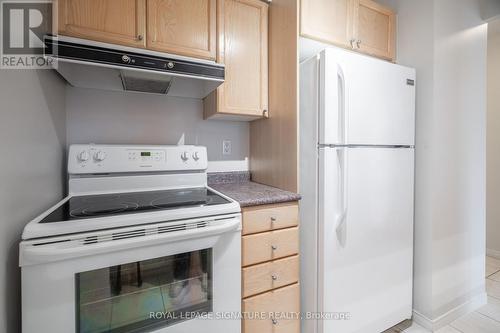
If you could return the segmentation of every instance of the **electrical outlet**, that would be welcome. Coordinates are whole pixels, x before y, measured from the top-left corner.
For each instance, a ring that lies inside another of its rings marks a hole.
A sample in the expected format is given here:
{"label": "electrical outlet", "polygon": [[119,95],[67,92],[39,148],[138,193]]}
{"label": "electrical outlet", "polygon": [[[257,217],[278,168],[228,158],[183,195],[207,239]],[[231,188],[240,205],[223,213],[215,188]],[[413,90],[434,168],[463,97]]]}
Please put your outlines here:
{"label": "electrical outlet", "polygon": [[222,149],[223,155],[231,155],[231,141],[227,140],[223,140],[222,145]]}

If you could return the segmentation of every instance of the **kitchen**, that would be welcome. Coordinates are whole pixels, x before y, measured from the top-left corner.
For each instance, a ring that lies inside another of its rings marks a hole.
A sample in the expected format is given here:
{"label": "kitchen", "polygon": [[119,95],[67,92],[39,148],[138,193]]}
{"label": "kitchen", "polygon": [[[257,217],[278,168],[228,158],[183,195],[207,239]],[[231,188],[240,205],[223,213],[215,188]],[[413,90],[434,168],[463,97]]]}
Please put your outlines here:
{"label": "kitchen", "polygon": [[[93,41],[87,44],[94,47],[111,46],[130,55],[135,53],[217,66],[225,63],[225,83],[205,98],[116,91],[97,86],[107,84],[106,77],[92,78],[90,68],[72,77],[63,60],[56,70],[0,70],[0,82],[2,82],[2,253],[6,266],[2,273],[3,302],[0,309],[3,332],[18,332],[26,317],[32,324],[23,324],[24,332],[32,325],[39,328],[51,321],[35,322],[41,305],[21,315],[21,283],[20,267],[44,267],[41,264],[23,265],[19,262],[19,242],[25,225],[67,196],[107,179],[100,174],[118,172],[119,177],[136,171],[128,159],[111,168],[87,173],[76,170],[71,163],[79,158],[93,162],[95,154],[104,150],[104,162],[113,159],[114,154],[106,150],[118,147],[98,145],[126,145],[129,150],[137,147],[139,158],[161,158],[161,150],[188,158],[184,165],[200,163],[196,170],[160,169],[158,174],[147,172],[152,184],[141,188],[150,190],[162,183],[179,185],[171,173],[202,187],[207,184],[230,202],[238,201],[243,212],[240,265],[213,267],[214,277],[225,269],[234,269],[221,280],[213,280],[214,306],[217,312],[221,281],[241,280],[241,292],[226,303],[235,305],[237,311],[336,312],[329,309],[308,309],[305,299],[316,292],[304,285],[304,265],[315,259],[303,251],[306,232],[314,229],[314,219],[304,213],[309,196],[301,183],[312,169],[303,170],[300,145],[304,136],[299,64],[332,45],[355,50],[353,57],[390,65],[387,60],[415,69],[416,78],[406,77],[404,88],[416,87],[416,142],[391,142],[387,145],[415,145],[415,228],[412,272],[409,285],[414,295],[405,296],[405,318],[433,332],[443,327],[463,331],[452,322],[484,305],[485,108],[486,21],[500,14],[494,1],[426,1],[412,4],[406,1],[379,1],[382,6],[369,1],[308,1],[273,0],[271,3],[245,0],[190,1],[192,7],[180,1],[104,1],[114,4],[109,25],[99,32],[79,27],[78,14],[88,13],[80,1],[60,1],[59,14],[71,3],[76,13],[58,19],[59,42]],[[306,325],[319,325],[318,320],[242,320],[242,332],[279,331],[281,324],[285,332],[315,332]],[[75,323],[75,300],[60,309],[61,322],[68,321],[72,331],[85,331]],[[361,328],[362,321],[346,320],[351,327],[335,329],[341,332],[379,332],[377,326]],[[42,233],[32,238],[61,236],[65,225],[33,230]],[[196,320],[178,322],[158,331],[181,332],[183,326],[195,331]],[[176,34],[162,34],[153,30],[163,25],[154,23],[166,19],[173,25],[168,28],[182,30]],[[124,39],[113,39],[115,29],[122,20],[128,22]],[[131,253],[142,260],[123,260],[126,265],[162,255]],[[205,50],[178,47],[187,41],[205,46]],[[107,12],[101,7],[103,1],[93,1],[92,14]],[[209,253],[194,253],[191,262],[211,257]],[[108,266],[89,261],[90,272]],[[178,89],[175,81],[169,89],[181,95],[190,89]],[[129,278],[139,280],[141,269],[134,269]],[[62,282],[74,289],[75,276]],[[449,146],[464,144],[465,150],[448,150]],[[204,27],[203,39],[197,39],[196,30]],[[230,206],[222,215],[238,215]],[[155,145],[178,145],[160,150]],[[342,320],[323,321],[341,326]],[[44,274],[26,274],[35,280]],[[205,278],[210,271],[200,264]],[[343,306],[331,297],[334,308]],[[36,296],[23,303],[36,304]],[[125,215],[118,215],[117,222],[126,220]],[[125,291],[129,281],[121,278]],[[369,38],[380,44],[371,47]],[[371,31],[387,33],[384,38]],[[386,24],[385,29],[370,24]],[[355,9],[363,20],[356,20]],[[322,25],[333,30],[320,31]],[[273,272],[281,270],[275,281]],[[474,178],[473,182],[456,180]]]}

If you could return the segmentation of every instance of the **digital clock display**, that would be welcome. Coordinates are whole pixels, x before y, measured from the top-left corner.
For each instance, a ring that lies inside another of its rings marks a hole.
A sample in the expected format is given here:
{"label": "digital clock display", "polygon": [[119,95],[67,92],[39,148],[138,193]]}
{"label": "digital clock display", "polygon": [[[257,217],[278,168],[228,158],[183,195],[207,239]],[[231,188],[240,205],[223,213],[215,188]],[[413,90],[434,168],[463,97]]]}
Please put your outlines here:
{"label": "digital clock display", "polygon": [[141,152],[141,157],[150,157],[151,156],[151,152]]}

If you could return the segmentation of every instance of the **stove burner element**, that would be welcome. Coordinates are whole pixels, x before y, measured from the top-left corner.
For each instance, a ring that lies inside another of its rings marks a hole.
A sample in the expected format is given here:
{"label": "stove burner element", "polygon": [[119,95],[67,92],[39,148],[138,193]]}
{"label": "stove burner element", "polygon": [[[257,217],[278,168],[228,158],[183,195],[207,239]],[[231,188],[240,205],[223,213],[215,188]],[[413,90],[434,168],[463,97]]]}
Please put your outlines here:
{"label": "stove burner element", "polygon": [[75,209],[70,212],[70,216],[76,218],[96,216],[103,216],[116,214],[121,213],[127,211],[134,210],[138,208],[138,204],[134,203],[114,203],[103,202],[97,203],[89,207],[83,208]]}
{"label": "stove burner element", "polygon": [[197,206],[206,205],[211,203],[212,199],[205,194],[201,194],[194,191],[180,191],[182,192],[173,193],[169,195],[163,196],[154,200],[150,202],[151,207],[162,209],[175,207],[180,205]]}

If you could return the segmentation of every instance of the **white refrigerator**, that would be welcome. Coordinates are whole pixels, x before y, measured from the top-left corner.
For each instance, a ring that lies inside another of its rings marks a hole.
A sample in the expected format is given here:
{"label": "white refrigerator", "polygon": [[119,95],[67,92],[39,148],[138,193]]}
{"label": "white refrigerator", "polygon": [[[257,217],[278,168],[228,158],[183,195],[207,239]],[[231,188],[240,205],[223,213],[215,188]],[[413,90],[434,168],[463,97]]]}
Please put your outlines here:
{"label": "white refrigerator", "polygon": [[414,183],[415,89],[415,70],[380,60],[338,49],[331,48],[300,64],[300,188],[303,198],[301,202],[301,265],[302,311],[306,314],[302,324],[302,333],[378,333],[412,317]]}

